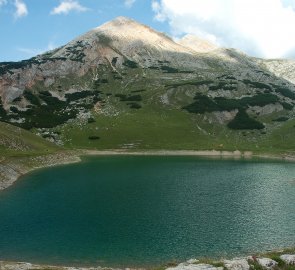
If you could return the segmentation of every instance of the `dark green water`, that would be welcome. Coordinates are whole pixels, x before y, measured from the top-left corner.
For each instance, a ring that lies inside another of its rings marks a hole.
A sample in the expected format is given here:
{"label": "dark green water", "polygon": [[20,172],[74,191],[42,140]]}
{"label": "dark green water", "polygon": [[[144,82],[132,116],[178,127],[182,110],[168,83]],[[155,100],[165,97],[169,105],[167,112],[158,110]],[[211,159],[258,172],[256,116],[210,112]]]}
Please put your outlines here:
{"label": "dark green water", "polygon": [[98,157],[85,159],[83,163],[37,171],[25,177],[10,188],[0,193],[0,259],[55,264],[82,265],[141,266],[157,265],[172,260],[182,260],[193,257],[210,256],[208,257],[231,256],[295,245],[295,165],[291,163],[252,161],[209,160],[192,157]]}

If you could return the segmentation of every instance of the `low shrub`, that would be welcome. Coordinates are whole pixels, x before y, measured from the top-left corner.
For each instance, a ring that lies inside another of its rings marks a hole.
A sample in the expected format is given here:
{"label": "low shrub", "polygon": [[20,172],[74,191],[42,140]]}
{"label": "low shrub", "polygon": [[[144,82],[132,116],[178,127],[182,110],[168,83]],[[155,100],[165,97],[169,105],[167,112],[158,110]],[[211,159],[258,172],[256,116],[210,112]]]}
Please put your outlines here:
{"label": "low shrub", "polygon": [[134,102],[131,103],[127,103],[128,106],[129,104],[129,108],[134,109],[139,109],[143,107],[139,104]]}
{"label": "low shrub", "polygon": [[134,68],[138,68],[138,64],[135,62],[131,60],[128,60],[128,59],[124,61],[123,64],[125,66],[129,68],[136,69]]}
{"label": "low shrub", "polygon": [[234,119],[228,123],[228,127],[231,129],[238,130],[243,130],[248,129],[252,130],[256,129],[261,130],[259,129],[264,129],[264,125],[260,122],[254,119],[250,118],[250,117],[246,112],[245,110],[241,109],[239,111]]}
{"label": "low shrub", "polygon": [[142,101],[142,96],[140,95],[130,95],[132,96],[128,95],[128,96],[124,94],[116,94],[115,97],[119,97],[120,99],[120,101]]}
{"label": "low shrub", "polygon": [[219,107],[218,106],[213,100],[208,97],[204,95],[198,94],[194,99],[196,100],[191,104],[184,107],[182,108],[184,109],[191,113],[203,113],[208,112],[219,111]]}
{"label": "low shrub", "polygon": [[91,140],[98,140],[101,138],[98,136],[89,136],[88,139]]}
{"label": "low shrub", "polygon": [[68,100],[66,101],[72,102],[70,101],[75,101],[80,99],[88,97],[93,95],[93,91],[85,90],[83,91],[76,92],[72,93],[69,93],[65,94],[66,99]]}
{"label": "low shrub", "polygon": [[289,89],[285,87],[277,87],[275,90],[276,92],[281,94],[282,95],[291,99],[295,100],[295,92],[294,92]]}
{"label": "low shrub", "polygon": [[279,99],[276,95],[263,93],[264,94],[258,94],[254,96],[250,97],[245,97],[241,99],[240,100],[240,104],[243,106],[261,106],[261,107],[266,105],[275,103],[279,101]]}
{"label": "low shrub", "polygon": [[26,99],[32,104],[38,106],[42,105],[41,104],[40,101],[36,95],[35,95],[30,91],[26,89],[23,94]]}
{"label": "low shrub", "polygon": [[267,89],[271,91],[272,89],[272,87],[264,83],[259,82],[251,81],[247,79],[244,79],[243,82],[245,84],[253,87],[254,88],[263,89]]}
{"label": "low shrub", "polygon": [[88,124],[93,123],[97,121],[95,119],[91,117],[92,118],[88,118],[88,123],[90,123]]}
{"label": "low shrub", "polygon": [[271,121],[278,122],[284,122],[288,120],[289,120],[289,118],[285,116],[280,116],[282,117],[279,117]]}
{"label": "low shrub", "polygon": [[282,105],[285,110],[292,110],[294,106],[291,104],[284,102],[279,103]]}
{"label": "low shrub", "polygon": [[161,66],[161,70],[167,73],[179,73],[179,70],[175,68],[167,66]]}

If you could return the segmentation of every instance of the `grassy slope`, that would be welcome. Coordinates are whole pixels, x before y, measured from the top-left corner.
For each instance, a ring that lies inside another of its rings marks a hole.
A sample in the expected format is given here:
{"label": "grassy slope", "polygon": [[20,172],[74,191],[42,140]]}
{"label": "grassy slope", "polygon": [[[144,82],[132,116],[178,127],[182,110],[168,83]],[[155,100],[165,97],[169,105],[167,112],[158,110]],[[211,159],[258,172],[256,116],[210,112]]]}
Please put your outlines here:
{"label": "grassy slope", "polygon": [[[137,149],[202,150],[249,150],[260,153],[278,153],[295,150],[295,144],[294,137],[295,133],[293,111],[283,111],[259,119],[268,126],[265,131],[251,130],[243,131],[231,130],[224,124],[209,121],[210,115],[206,114],[191,114],[181,109],[181,107],[188,104],[192,101],[195,94],[199,89],[195,86],[186,86],[174,89],[166,88],[165,84],[181,82],[186,75],[174,74],[175,78],[170,74],[169,81],[165,80],[142,79],[142,71],[136,69],[128,71],[128,76],[121,81],[114,80],[109,75],[109,82],[100,86],[107,107],[110,106],[111,115],[92,112],[96,122],[84,125],[72,123],[64,125],[60,130],[66,147],[73,148],[112,149],[128,148]],[[143,99],[140,103],[143,107],[138,110],[129,108],[127,104],[114,95],[123,94],[127,95],[140,94]],[[286,114],[292,115],[287,122],[275,123],[271,120]],[[169,105],[164,105],[161,101],[161,97],[169,92]],[[100,140],[89,140],[88,136],[99,136]],[[238,96],[244,94],[236,92],[232,93]],[[141,89],[145,90],[138,93],[133,92]],[[148,78],[152,78],[153,74],[149,74]]]}
{"label": "grassy slope", "polygon": [[[295,120],[291,120],[285,123],[280,124],[273,132],[264,134],[260,131],[239,131],[229,130],[226,126],[215,123],[210,124],[203,120],[203,116],[193,115],[177,110],[156,111],[149,108],[143,108],[142,110],[134,111],[122,114],[117,117],[96,115],[96,122],[81,127],[74,124],[67,124],[62,129],[63,136],[67,141],[65,147],[76,148],[117,149],[126,147],[130,144],[136,149],[157,149],[200,150],[251,150],[257,152],[270,152],[274,153],[295,150],[295,143],[294,139],[295,133]],[[90,136],[99,136],[101,139],[92,141],[87,138]]]}
{"label": "grassy slope", "polygon": [[[205,81],[209,78],[201,78],[197,71],[189,75],[180,73],[159,75],[160,71],[137,69],[125,69],[121,79],[115,79],[114,74],[104,67],[98,71],[98,78],[108,79],[106,83],[101,83],[97,89],[101,92],[102,99],[106,102],[102,112],[91,111],[96,122],[89,124],[82,124],[76,121],[72,121],[54,129],[60,132],[65,148],[114,149],[130,148],[134,150],[147,149],[190,150],[248,150],[260,153],[277,153],[295,151],[295,140],[293,140],[295,133],[295,127],[294,109],[290,111],[284,110],[280,112],[275,112],[265,117],[258,116],[258,120],[266,124],[267,129],[262,131],[254,130],[239,131],[229,129],[226,124],[219,124],[210,113],[200,114],[189,113],[181,108],[193,102],[193,98],[197,92],[208,94],[208,87],[192,85],[183,82]],[[38,92],[45,90],[58,91],[62,89],[68,89],[76,82],[74,77],[58,79],[54,85],[46,89],[44,85],[38,84],[31,90]],[[136,102],[141,105],[142,109],[131,109],[126,101],[121,101],[117,94],[126,95],[141,95],[142,101]],[[93,85],[93,74],[89,73],[77,81],[77,88],[92,89]],[[232,98],[246,95],[249,91],[253,95],[261,90],[248,87],[231,91]],[[275,122],[271,121],[281,116],[289,116],[290,120],[286,122]],[[100,140],[89,140],[89,136],[99,136]],[[169,99],[168,103],[162,104],[165,96]],[[223,71],[215,71],[221,75]],[[43,145],[39,150],[44,151]],[[69,106],[74,108],[75,104]]]}
{"label": "grassy slope", "polygon": [[0,157],[14,157],[21,156],[36,155],[47,154],[56,152],[60,148],[53,144],[35,135],[30,132],[8,124],[0,122]]}

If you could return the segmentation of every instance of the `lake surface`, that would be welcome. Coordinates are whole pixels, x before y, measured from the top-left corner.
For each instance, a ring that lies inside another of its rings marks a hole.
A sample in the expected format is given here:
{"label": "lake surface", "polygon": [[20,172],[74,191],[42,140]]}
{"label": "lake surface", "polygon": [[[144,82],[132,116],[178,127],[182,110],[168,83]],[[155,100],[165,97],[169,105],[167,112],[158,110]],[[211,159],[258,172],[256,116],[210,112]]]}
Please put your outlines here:
{"label": "lake surface", "polygon": [[113,156],[85,158],[82,163],[36,171],[24,177],[10,188],[0,193],[0,260],[28,261],[39,263],[74,265],[145,266],[157,265],[171,261],[206,256],[212,257],[244,255],[250,252],[262,251],[295,245],[295,164],[285,162],[245,161],[203,159],[194,157],[151,157]]}

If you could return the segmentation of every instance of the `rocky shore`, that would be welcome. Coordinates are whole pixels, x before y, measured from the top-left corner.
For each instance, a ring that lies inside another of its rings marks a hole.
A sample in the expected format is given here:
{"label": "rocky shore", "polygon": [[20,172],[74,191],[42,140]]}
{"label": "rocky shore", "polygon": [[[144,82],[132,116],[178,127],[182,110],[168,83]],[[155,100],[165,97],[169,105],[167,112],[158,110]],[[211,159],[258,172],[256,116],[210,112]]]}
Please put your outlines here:
{"label": "rocky shore", "polygon": [[[202,262],[202,260],[192,259],[182,263],[176,265],[170,266],[165,266],[155,269],[166,270],[295,270],[295,254],[271,254],[268,256],[250,256],[242,258],[237,258],[229,260],[226,259],[218,261],[206,262]],[[35,265],[30,263],[18,262],[19,263],[0,261],[0,270],[123,270],[118,268],[90,267],[65,267],[57,266],[39,265]],[[125,270],[145,270],[142,268],[125,268]]]}
{"label": "rocky shore", "polygon": [[210,150],[206,151],[206,150],[201,151],[189,150],[143,150],[135,151],[137,150],[132,151],[120,150],[105,150],[101,151],[95,150],[85,150],[82,152],[86,155],[135,155],[142,156],[146,155],[161,156],[192,156],[215,157],[236,157],[238,158],[243,157],[247,158],[248,157],[253,157],[253,152],[249,151],[242,152],[238,150],[234,151],[222,151]]}
{"label": "rocky shore", "polygon": [[80,157],[75,153],[69,152],[61,152],[52,154],[36,156],[16,157],[6,157],[0,158],[0,191],[10,186],[23,175],[32,171],[39,168],[49,167],[59,165],[74,163],[81,161]]}

